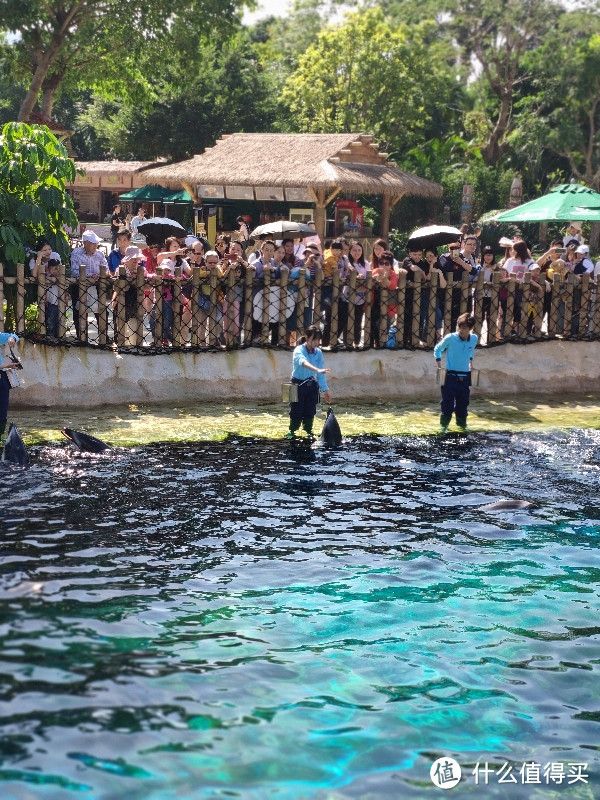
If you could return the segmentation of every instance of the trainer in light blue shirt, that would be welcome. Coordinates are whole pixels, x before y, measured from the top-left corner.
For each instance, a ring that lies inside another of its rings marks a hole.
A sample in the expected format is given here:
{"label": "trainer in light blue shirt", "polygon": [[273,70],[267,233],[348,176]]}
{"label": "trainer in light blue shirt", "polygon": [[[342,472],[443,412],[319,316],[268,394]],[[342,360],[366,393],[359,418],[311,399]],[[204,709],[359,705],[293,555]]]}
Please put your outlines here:
{"label": "trainer in light blue shirt", "polygon": [[[474,352],[478,341],[477,335],[469,332],[468,327],[458,332],[448,334],[434,347],[434,356],[437,361],[440,361],[444,350],[446,353],[446,367],[447,371],[463,373],[468,373],[470,370],[470,364],[474,356]],[[461,335],[464,330],[465,338]]]}
{"label": "trainer in light blue shirt", "polygon": [[325,373],[317,373],[302,365],[305,360],[314,367],[320,369],[324,369],[324,360],[321,348],[316,348],[311,353],[307,348],[305,342],[295,348],[293,354],[293,364],[292,377],[302,381],[316,378],[321,392],[329,392]]}

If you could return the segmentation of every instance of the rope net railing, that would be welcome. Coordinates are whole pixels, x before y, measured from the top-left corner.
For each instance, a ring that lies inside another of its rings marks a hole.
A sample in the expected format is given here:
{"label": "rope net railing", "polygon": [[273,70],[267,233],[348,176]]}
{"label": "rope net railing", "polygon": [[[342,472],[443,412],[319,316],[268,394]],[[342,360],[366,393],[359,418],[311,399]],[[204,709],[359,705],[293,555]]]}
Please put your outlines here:
{"label": "rope net railing", "polygon": [[368,271],[364,279],[353,272],[343,281],[337,272],[327,279],[319,269],[313,277],[303,268],[293,280],[285,267],[275,281],[267,270],[260,279],[250,269],[240,281],[232,271],[222,279],[215,268],[203,279],[197,266],[188,280],[176,269],[174,278],[146,277],[142,266],[132,278],[122,266],[114,277],[103,267],[98,277],[87,277],[83,267],[78,278],[67,277],[63,266],[56,277],[26,278],[23,265],[18,265],[16,277],[5,277],[0,265],[0,330],[11,329],[31,340],[53,344],[117,349],[138,354],[151,354],[172,351],[227,350],[250,347],[294,347],[306,326],[315,322],[323,328],[323,347],[354,350],[377,348],[405,349],[432,348],[440,337],[456,328],[457,316],[467,311],[475,316],[480,345],[493,346],[508,341],[528,343],[555,338],[587,340],[600,338],[600,276],[567,274],[563,280],[556,273],[551,281],[534,282],[527,273],[522,282],[512,278],[501,283],[500,273],[493,273],[493,282],[485,282],[481,271],[473,282],[467,278],[455,283],[450,275],[444,288],[439,287],[436,272],[430,281],[422,282],[418,271],[411,282],[406,274],[399,274],[397,289],[386,288]]}

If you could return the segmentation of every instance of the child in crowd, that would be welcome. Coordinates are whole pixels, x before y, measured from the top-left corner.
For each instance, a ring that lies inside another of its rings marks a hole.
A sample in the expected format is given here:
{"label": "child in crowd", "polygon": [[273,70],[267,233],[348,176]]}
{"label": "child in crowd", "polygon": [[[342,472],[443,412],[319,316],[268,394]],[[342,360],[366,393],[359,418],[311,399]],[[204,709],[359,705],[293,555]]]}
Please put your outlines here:
{"label": "child in crowd", "polygon": [[475,318],[467,313],[462,313],[457,320],[457,331],[447,335],[434,347],[434,354],[437,364],[437,368],[441,369],[442,352],[446,351],[446,377],[441,389],[441,413],[440,420],[441,432],[445,433],[454,412],[457,425],[461,430],[466,430],[471,381],[471,371],[474,352],[479,337],[471,332],[475,324]]}
{"label": "child in crowd", "polygon": [[323,353],[319,346],[321,342],[322,333],[316,325],[311,325],[305,331],[300,343],[293,351],[292,383],[298,386],[298,401],[290,403],[290,422],[289,431],[285,434],[285,438],[294,439],[296,434],[301,425],[308,436],[312,438],[313,423],[319,398],[319,391],[323,391],[326,402],[330,404],[332,400],[325,375],[331,370],[324,367]]}

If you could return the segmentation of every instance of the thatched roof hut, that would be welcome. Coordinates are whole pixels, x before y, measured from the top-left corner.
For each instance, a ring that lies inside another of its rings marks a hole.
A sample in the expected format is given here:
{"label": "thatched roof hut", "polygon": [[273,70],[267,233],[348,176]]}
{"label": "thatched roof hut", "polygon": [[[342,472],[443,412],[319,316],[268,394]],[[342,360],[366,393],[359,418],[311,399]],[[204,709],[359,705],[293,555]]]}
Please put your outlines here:
{"label": "thatched roof hut", "polygon": [[173,188],[183,187],[200,203],[203,197],[197,190],[202,186],[305,188],[316,205],[315,216],[318,230],[324,235],[326,206],[341,192],[383,195],[382,234],[387,235],[390,207],[405,195],[440,198],[443,190],[440,185],[398,169],[394,163],[387,161],[388,154],[380,152],[373,136],[355,133],[333,134],[278,134],[236,133],[220,139],[214,147],[188,160],[144,170],[139,174],[142,182],[159,184]]}

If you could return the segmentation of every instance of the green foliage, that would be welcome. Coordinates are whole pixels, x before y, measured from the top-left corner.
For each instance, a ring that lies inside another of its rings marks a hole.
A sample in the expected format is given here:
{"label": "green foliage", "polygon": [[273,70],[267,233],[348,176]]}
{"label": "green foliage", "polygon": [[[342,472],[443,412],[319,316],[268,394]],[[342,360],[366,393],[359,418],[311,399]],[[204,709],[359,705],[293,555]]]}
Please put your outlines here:
{"label": "green foliage", "polygon": [[[239,34],[225,41],[208,44],[197,44],[196,68],[190,69],[190,60],[174,55],[162,65],[160,78],[155,81],[153,107],[146,111],[122,100],[106,100],[96,94],[73,122],[77,133],[90,136],[102,145],[106,154],[120,159],[167,157],[178,160],[203,151],[225,132],[268,130],[275,118],[276,106],[250,43],[245,35]],[[150,52],[142,61],[143,70],[153,70],[153,57]]]}
{"label": "green foliage", "polygon": [[[138,104],[151,103],[153,92],[153,78],[157,73],[156,68],[145,74],[139,67],[139,59],[145,52],[152,51],[155,61],[166,50],[176,47],[181,51],[188,42],[225,35],[231,27],[239,25],[240,8],[253,3],[246,0],[147,0],[141,7],[138,0],[48,0],[42,3],[37,0],[3,0],[0,4],[0,26],[14,36],[15,65],[14,75],[27,79],[29,88],[21,106],[19,119],[28,119],[41,91],[43,98],[43,112],[49,115],[54,94],[63,86],[67,88],[92,87],[107,94],[116,94]],[[174,38],[183,27],[189,33],[185,39]]]}
{"label": "green foliage", "polygon": [[350,15],[344,26],[327,28],[320,33],[317,41],[300,57],[298,69],[287,80],[282,97],[291,111],[293,123],[298,130],[306,132],[330,132],[367,131],[374,134],[386,147],[400,151],[425,141],[445,123],[447,106],[440,105],[440,97],[453,95],[454,87],[448,73],[424,43],[424,35],[429,31],[430,23],[410,28],[391,28],[378,8]]}
{"label": "green foliage", "polygon": [[527,63],[532,75],[528,93],[521,98],[519,106],[522,113],[528,115],[529,125],[520,129],[515,137],[514,145],[523,148],[529,153],[539,152],[540,144],[565,160],[574,176],[597,190],[600,186],[600,21],[596,14],[577,13],[565,15],[561,26],[549,36],[544,45],[528,56]]}
{"label": "green foliage", "polygon": [[25,307],[25,329],[26,333],[33,334],[38,332],[39,325],[38,322],[38,307],[37,303],[33,303]]}
{"label": "green foliage", "polygon": [[15,264],[25,259],[25,245],[32,245],[39,236],[47,237],[55,249],[64,249],[68,239],[62,226],[76,227],[77,222],[71,199],[65,190],[66,183],[75,180],[75,164],[68,156],[64,147],[45,126],[31,126],[21,123],[9,123],[4,126],[0,138],[0,258],[4,263]]}
{"label": "green foliage", "polygon": [[378,227],[381,215],[381,213],[371,206],[365,205],[364,208],[364,225],[374,230]]}

